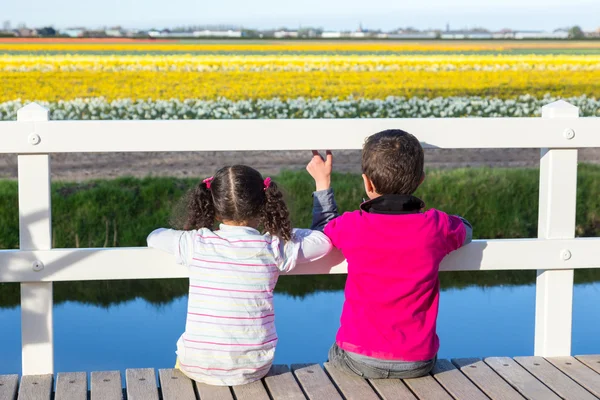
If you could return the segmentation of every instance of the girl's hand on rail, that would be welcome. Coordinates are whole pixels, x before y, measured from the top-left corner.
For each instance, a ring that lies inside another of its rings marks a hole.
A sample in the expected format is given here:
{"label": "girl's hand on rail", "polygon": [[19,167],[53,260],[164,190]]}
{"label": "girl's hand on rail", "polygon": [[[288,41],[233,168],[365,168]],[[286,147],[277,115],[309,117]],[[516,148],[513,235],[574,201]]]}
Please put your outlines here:
{"label": "girl's hand on rail", "polygon": [[324,159],[317,150],[312,150],[313,156],[306,168],[315,181],[316,187],[316,191],[326,190],[331,187],[331,177],[333,162],[333,156],[330,150],[326,150],[326,156]]}

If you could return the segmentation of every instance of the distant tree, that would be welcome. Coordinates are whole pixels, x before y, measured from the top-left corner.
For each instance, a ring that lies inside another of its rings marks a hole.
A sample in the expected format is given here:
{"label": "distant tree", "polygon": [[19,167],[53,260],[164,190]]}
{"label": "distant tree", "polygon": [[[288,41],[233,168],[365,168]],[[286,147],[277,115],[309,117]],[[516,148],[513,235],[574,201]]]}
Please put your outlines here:
{"label": "distant tree", "polygon": [[248,38],[255,38],[260,37],[260,33],[258,30],[248,29],[242,29],[242,36]]}
{"label": "distant tree", "polygon": [[581,39],[585,37],[585,35],[581,27],[577,26],[574,26],[569,29],[568,34],[570,39]]}
{"label": "distant tree", "polygon": [[53,27],[44,27],[36,30],[39,36],[45,37],[49,37],[56,36],[57,32],[56,31]]}

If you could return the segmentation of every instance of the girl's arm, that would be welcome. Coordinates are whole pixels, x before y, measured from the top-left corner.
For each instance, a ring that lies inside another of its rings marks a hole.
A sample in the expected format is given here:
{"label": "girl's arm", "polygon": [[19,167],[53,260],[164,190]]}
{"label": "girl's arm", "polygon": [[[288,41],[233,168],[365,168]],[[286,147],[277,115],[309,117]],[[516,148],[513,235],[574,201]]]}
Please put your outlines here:
{"label": "girl's arm", "polygon": [[323,257],[329,253],[332,247],[331,242],[327,236],[320,232],[307,229],[294,229],[292,240],[282,245],[281,254],[282,258],[280,262],[279,269],[283,272],[288,272],[295,268],[297,264],[302,264],[317,260]]}
{"label": "girl's arm", "polygon": [[181,231],[163,228],[159,228],[150,233],[147,239],[147,243],[148,247],[155,248],[169,253],[175,255],[176,263],[186,265],[189,263],[188,256],[192,253],[193,239],[193,234],[188,231]]}
{"label": "girl's arm", "polygon": [[328,254],[332,248],[332,244],[329,238],[321,232],[307,229],[295,229],[294,233],[296,240],[299,240],[298,258],[296,263],[306,263],[318,260]]}

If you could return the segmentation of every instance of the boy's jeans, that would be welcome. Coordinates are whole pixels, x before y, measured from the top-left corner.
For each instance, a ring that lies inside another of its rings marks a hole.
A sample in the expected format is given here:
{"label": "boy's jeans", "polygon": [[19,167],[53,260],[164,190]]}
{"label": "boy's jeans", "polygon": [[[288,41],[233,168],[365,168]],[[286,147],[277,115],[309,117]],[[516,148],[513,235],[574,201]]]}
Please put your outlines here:
{"label": "boy's jeans", "polygon": [[329,351],[329,363],[335,367],[347,373],[360,376],[366,379],[404,379],[415,378],[427,375],[433,368],[437,359],[437,355],[434,359],[427,361],[408,362],[398,361],[396,362],[392,361],[380,360],[345,351],[336,344],[334,344]]}

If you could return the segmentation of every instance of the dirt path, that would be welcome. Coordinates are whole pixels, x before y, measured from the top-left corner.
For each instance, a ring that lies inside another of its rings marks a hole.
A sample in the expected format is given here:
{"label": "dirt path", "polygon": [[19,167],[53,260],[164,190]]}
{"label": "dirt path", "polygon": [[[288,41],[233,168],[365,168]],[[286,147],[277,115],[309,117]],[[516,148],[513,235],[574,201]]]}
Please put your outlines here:
{"label": "dirt path", "polygon": [[[293,170],[302,170],[311,157],[310,152],[288,151],[256,151],[252,152],[203,152],[177,153],[173,152],[159,153],[83,153],[79,154],[63,153],[52,155],[51,160],[52,179],[76,181],[127,176],[143,177],[151,176],[198,177],[211,175],[218,167],[238,163],[254,166],[264,174],[275,174],[284,169]],[[427,149],[425,153],[427,167],[435,168],[478,167],[482,166],[495,167],[534,167],[539,165],[539,149],[495,149],[453,150]],[[360,172],[360,151],[336,151],[335,156],[335,169],[342,172]],[[0,155],[0,178],[17,178],[17,155]],[[579,161],[600,164],[600,149],[580,149]]]}

